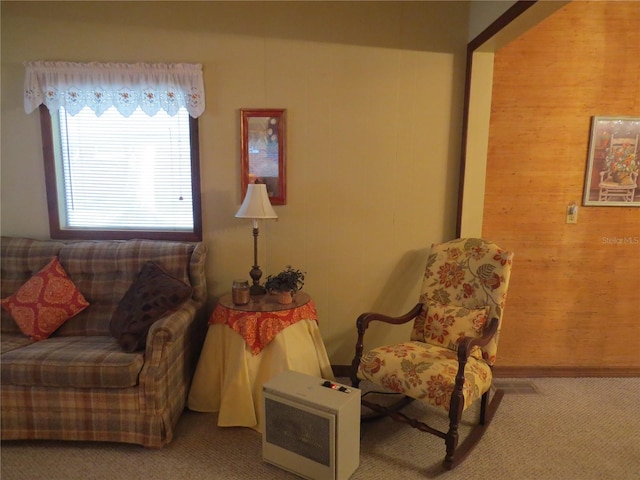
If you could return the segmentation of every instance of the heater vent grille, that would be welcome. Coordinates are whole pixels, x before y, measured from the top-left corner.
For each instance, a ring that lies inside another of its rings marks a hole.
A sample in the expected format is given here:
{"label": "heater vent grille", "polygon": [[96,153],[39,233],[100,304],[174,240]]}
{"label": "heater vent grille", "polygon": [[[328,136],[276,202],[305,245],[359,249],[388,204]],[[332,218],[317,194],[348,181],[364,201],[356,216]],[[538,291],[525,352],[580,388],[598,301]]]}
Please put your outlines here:
{"label": "heater vent grille", "polygon": [[265,398],[265,424],[266,441],[277,446],[323,465],[331,466],[331,425],[329,419],[279,402],[270,398]]}

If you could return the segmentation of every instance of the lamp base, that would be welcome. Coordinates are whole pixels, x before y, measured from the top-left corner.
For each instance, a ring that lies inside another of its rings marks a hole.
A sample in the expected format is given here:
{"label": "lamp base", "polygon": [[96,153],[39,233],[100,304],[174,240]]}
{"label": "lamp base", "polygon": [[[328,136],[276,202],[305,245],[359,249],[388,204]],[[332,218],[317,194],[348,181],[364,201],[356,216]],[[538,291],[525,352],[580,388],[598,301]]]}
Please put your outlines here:
{"label": "lamp base", "polygon": [[266,289],[262,286],[258,284],[257,284],[250,286],[250,295],[253,296],[265,295],[266,293]]}
{"label": "lamp base", "polygon": [[250,272],[250,276],[253,280],[253,284],[250,288],[250,295],[266,295],[266,289],[260,285],[259,281],[262,276],[262,272],[258,265],[254,265]]}

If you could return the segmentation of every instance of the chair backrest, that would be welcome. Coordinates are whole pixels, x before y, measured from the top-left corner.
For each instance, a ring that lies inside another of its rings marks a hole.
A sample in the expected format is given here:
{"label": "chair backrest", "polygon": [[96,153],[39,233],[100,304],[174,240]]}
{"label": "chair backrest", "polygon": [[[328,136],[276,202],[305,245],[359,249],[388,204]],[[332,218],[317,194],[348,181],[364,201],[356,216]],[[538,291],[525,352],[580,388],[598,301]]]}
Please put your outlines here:
{"label": "chair backrest", "polygon": [[[492,318],[498,318],[501,327],[502,318],[510,276],[513,254],[498,247],[495,243],[480,238],[463,238],[432,245],[424,276],[420,300],[426,307],[420,316],[415,319],[411,339],[442,345],[456,349],[456,336],[463,334],[471,336],[481,336],[482,326]],[[500,329],[488,345],[482,348],[482,356],[491,366],[495,361]],[[425,335],[425,328],[429,334],[430,323],[435,320],[439,332]],[[454,337],[447,340],[445,334],[454,333]]]}
{"label": "chair backrest", "polygon": [[639,135],[634,136],[636,137],[630,136],[632,137],[618,137],[612,136],[610,143],[610,150],[616,147],[627,145],[631,148],[632,153],[637,153],[639,137]]}

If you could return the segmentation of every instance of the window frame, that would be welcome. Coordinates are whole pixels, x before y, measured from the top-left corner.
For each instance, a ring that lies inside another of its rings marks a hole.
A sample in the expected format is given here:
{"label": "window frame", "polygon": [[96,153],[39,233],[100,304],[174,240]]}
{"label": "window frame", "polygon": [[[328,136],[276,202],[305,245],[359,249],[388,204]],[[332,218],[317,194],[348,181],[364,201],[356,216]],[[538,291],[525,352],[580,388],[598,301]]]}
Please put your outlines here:
{"label": "window frame", "polygon": [[125,240],[137,238],[156,240],[187,241],[202,241],[202,218],[199,149],[199,123],[197,118],[189,117],[192,198],[193,204],[193,231],[160,231],[127,229],[123,230],[100,230],[96,229],[62,228],[60,221],[59,208],[58,175],[55,157],[53,125],[51,111],[42,103],[39,107],[47,201],[50,235],[52,239],[71,240]]}

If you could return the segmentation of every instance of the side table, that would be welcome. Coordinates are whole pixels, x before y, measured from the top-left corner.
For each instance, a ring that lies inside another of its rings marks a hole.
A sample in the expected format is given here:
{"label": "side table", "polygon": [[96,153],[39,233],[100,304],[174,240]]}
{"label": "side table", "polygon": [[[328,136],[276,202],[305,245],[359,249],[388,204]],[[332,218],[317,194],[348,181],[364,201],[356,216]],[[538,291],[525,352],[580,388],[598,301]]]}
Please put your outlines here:
{"label": "side table", "polygon": [[318,326],[315,305],[308,294],[299,291],[291,305],[279,305],[274,295],[268,295],[251,297],[250,304],[243,306],[233,305],[230,293],[220,299],[211,316],[207,334],[193,379],[187,402],[188,409],[203,412],[219,412],[217,426],[245,426],[262,432],[262,385],[276,375],[288,369],[331,380],[335,380]]}

